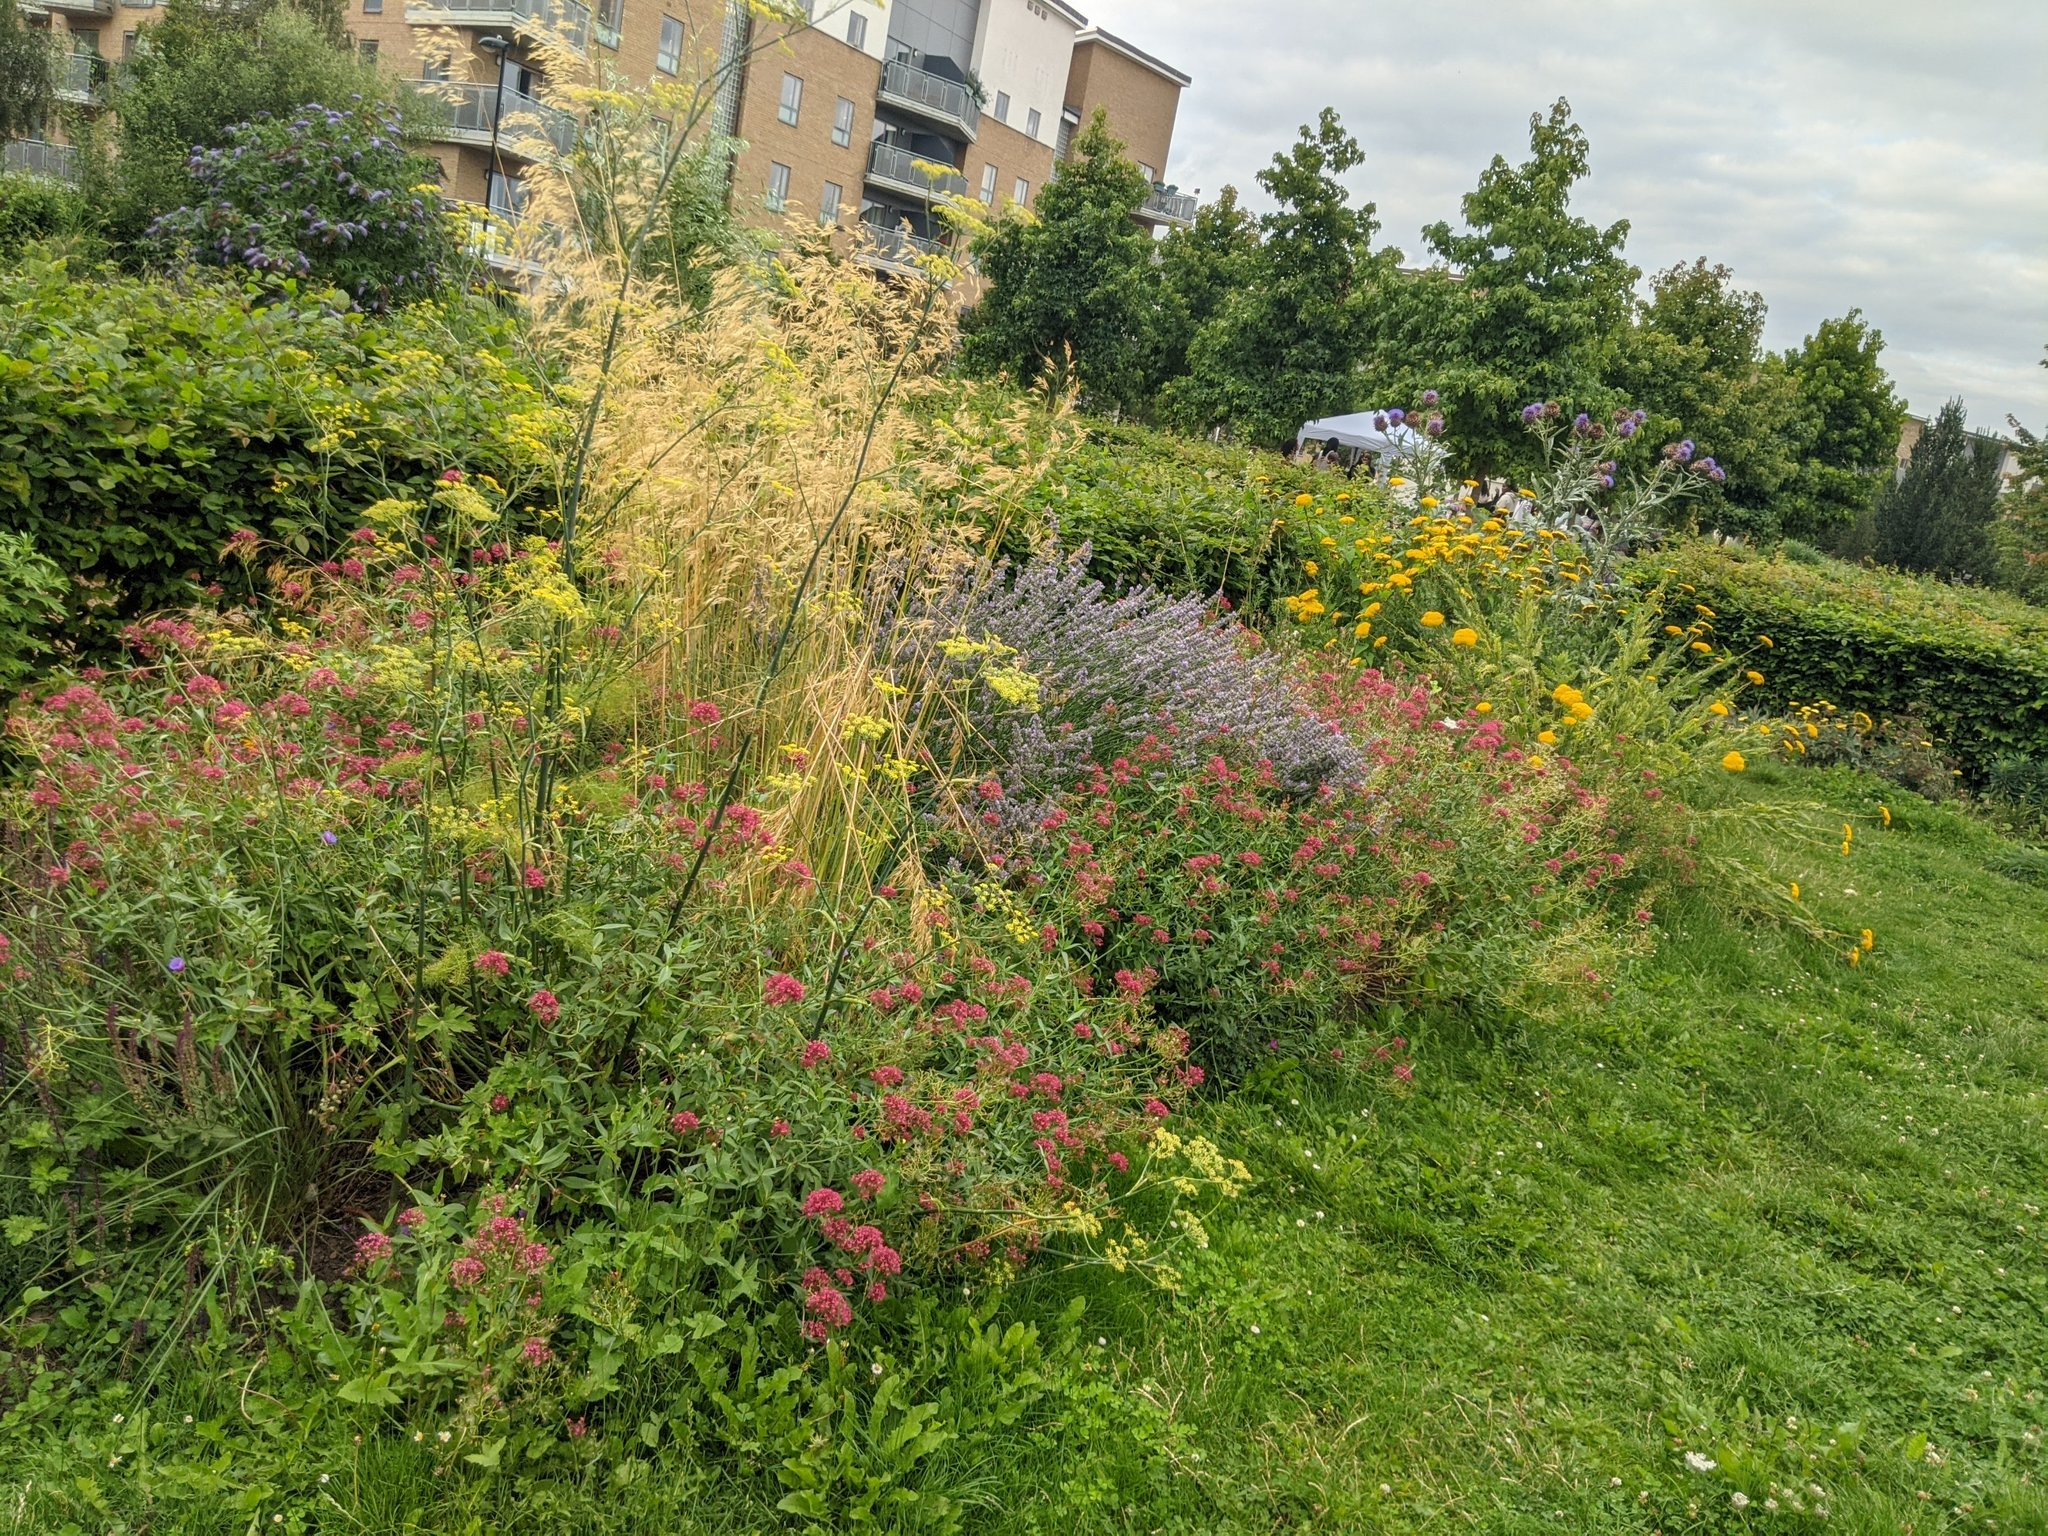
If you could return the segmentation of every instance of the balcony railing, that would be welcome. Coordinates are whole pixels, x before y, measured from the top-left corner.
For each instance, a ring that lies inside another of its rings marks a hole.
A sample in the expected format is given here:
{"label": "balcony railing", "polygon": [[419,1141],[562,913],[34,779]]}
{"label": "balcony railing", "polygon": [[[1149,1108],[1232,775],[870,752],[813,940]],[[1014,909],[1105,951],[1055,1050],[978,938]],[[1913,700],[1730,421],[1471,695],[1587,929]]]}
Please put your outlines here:
{"label": "balcony railing", "polygon": [[884,63],[878,93],[879,102],[938,125],[971,141],[977,137],[980,108],[965,86],[900,60],[891,60]]}
{"label": "balcony railing", "polygon": [[563,232],[557,227],[533,218],[489,208],[480,203],[450,199],[444,205],[458,221],[465,250],[498,274],[530,281],[543,277],[548,271],[547,258],[563,246]]}
{"label": "balcony railing", "polygon": [[500,28],[531,31],[537,30],[563,33],[574,48],[582,52],[587,46],[592,17],[589,7],[578,0],[423,0],[417,4],[408,4],[405,17],[409,23],[418,24]]}
{"label": "balcony railing", "polygon": [[39,5],[48,10],[68,14],[106,18],[112,16],[114,9],[113,0],[39,0]]}
{"label": "balcony railing", "polygon": [[53,72],[54,93],[61,101],[91,105],[99,100],[99,59],[95,54],[71,53],[58,56]]}
{"label": "balcony railing", "polygon": [[79,175],[78,152],[74,146],[30,139],[7,141],[0,159],[8,171],[68,182],[76,181]]}
{"label": "balcony railing", "polygon": [[1181,225],[1192,223],[1199,204],[1196,197],[1156,187],[1139,209],[1139,217],[1158,222]]}
{"label": "balcony railing", "polygon": [[[567,155],[574,148],[577,126],[573,115],[508,87],[502,93],[502,121],[499,134],[500,149],[507,154],[535,159],[540,150],[534,138],[544,138],[558,154]],[[451,109],[452,125],[441,132],[442,141],[487,146],[500,110],[500,87],[489,83],[408,81],[410,89]]]}
{"label": "balcony railing", "polygon": [[957,170],[920,157],[909,151],[882,141],[871,144],[866,176],[869,181],[924,201],[944,196],[966,197],[967,181]]}
{"label": "balcony railing", "polygon": [[853,252],[853,259],[858,263],[890,271],[905,273],[923,271],[925,259],[950,254],[939,241],[915,234],[903,228],[892,228],[863,220],[855,232],[859,241]]}

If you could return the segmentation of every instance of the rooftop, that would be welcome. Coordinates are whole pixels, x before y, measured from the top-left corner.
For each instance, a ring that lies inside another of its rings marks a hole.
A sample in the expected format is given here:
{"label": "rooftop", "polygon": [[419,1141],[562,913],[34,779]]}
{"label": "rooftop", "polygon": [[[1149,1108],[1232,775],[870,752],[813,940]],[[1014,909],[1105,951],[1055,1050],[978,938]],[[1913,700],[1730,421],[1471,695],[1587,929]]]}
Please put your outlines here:
{"label": "rooftop", "polygon": [[1074,44],[1077,48],[1090,43],[1099,44],[1146,68],[1184,89],[1191,85],[1191,77],[1132,44],[1097,26],[1089,25],[1077,33]]}

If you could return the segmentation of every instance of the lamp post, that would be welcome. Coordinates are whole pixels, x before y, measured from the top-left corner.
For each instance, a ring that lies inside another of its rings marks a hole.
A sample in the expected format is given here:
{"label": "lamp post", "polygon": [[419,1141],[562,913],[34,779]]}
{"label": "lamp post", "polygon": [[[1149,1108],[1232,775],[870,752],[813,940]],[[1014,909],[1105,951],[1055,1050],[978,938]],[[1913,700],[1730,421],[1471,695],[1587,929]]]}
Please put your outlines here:
{"label": "lamp post", "polygon": [[[515,45],[513,39],[491,34],[478,40],[478,46],[491,53],[497,61],[497,78],[494,96],[489,152],[490,166],[487,173],[486,204],[486,226],[488,230],[490,215],[495,211],[491,205],[492,192],[503,182],[502,165],[499,154],[499,142],[502,111],[506,55]],[[507,193],[507,215],[511,214],[511,199]]]}

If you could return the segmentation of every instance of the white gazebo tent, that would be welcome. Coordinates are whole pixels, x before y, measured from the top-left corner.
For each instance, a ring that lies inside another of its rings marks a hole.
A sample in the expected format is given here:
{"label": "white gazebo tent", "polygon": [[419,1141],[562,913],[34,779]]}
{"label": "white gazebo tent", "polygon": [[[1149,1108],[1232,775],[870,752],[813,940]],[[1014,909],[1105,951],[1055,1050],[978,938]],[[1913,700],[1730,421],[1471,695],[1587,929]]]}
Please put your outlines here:
{"label": "white gazebo tent", "polygon": [[1304,424],[1297,437],[1297,444],[1306,441],[1321,445],[1334,438],[1342,447],[1398,457],[1413,455],[1421,451],[1428,440],[1411,426],[1389,422],[1384,411],[1366,411],[1313,420]]}

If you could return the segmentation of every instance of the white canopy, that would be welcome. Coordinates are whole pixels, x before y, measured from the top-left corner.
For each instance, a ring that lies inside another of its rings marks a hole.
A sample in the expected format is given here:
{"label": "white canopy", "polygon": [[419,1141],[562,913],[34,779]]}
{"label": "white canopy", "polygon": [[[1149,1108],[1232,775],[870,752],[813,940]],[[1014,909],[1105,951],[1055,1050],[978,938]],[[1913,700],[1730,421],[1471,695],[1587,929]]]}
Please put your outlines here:
{"label": "white canopy", "polygon": [[1385,416],[1384,412],[1367,411],[1309,421],[1303,424],[1296,441],[1310,440],[1319,445],[1335,438],[1343,447],[1399,456],[1416,453],[1428,440],[1407,424],[1396,425],[1389,422],[1383,429],[1375,425],[1375,418]]}

